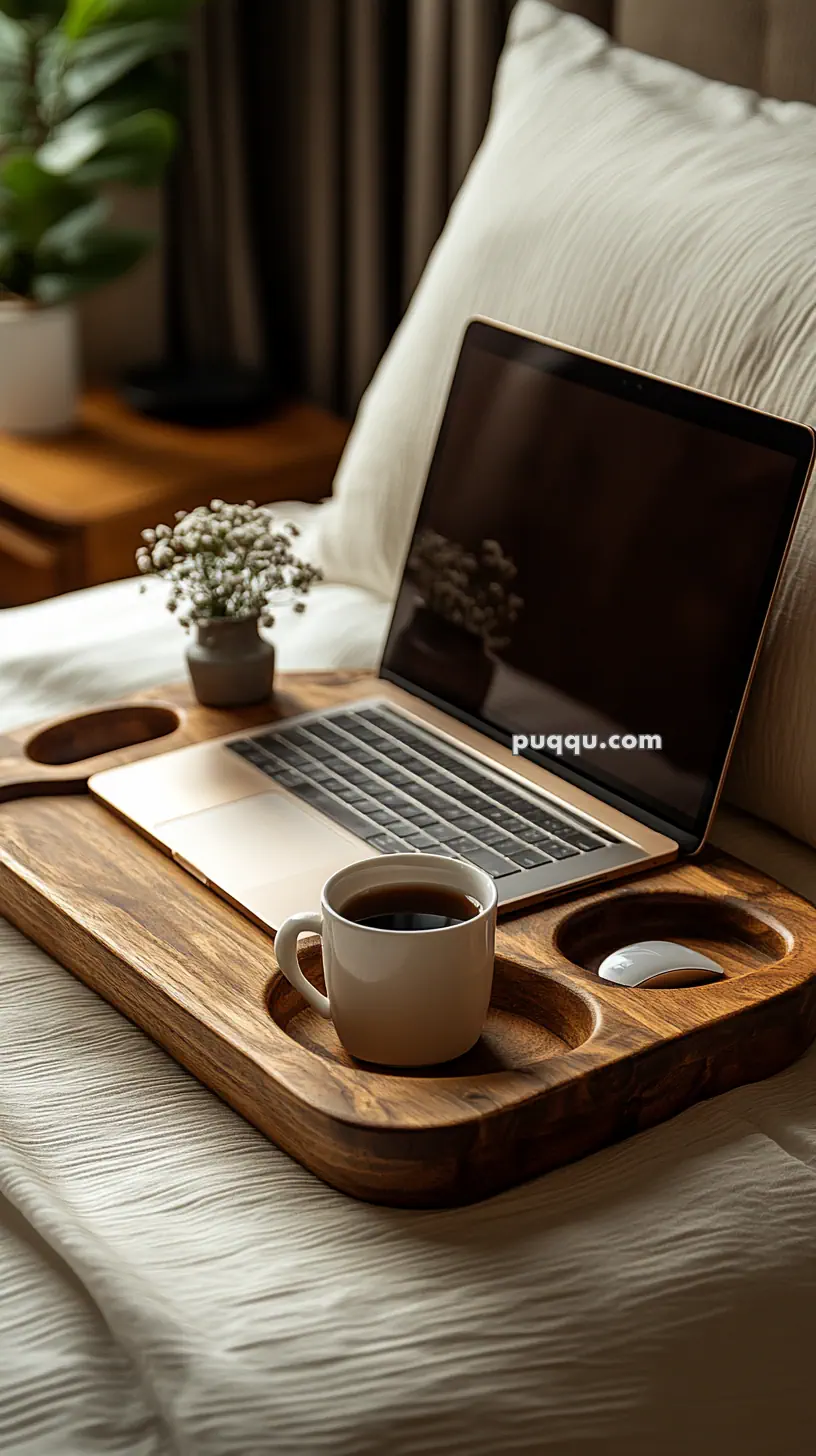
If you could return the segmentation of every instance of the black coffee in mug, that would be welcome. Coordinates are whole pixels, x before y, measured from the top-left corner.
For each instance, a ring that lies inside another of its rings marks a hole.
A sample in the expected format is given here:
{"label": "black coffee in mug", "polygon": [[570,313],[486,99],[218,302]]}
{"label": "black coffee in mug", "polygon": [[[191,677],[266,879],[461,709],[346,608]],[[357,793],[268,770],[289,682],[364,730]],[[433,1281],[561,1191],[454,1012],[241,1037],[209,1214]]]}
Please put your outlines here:
{"label": "black coffee in mug", "polygon": [[455,890],[428,884],[409,884],[375,887],[354,896],[341,910],[344,918],[365,927],[393,931],[425,931],[446,928],[460,924],[477,916],[482,908],[475,899]]}
{"label": "black coffee in mug", "polygon": [[[463,860],[407,852],[400,855],[370,858],[347,866],[331,875],[322,889],[320,912],[301,911],[282,923],[275,938],[275,955],[282,974],[316,1014],[333,1022],[340,1041],[352,1059],[390,1067],[428,1067],[457,1059],[474,1047],[484,1027],[489,1010],[494,970],[494,945],[498,896],[495,881],[482,869]],[[304,976],[297,955],[298,937],[308,930],[321,936],[326,994]]]}

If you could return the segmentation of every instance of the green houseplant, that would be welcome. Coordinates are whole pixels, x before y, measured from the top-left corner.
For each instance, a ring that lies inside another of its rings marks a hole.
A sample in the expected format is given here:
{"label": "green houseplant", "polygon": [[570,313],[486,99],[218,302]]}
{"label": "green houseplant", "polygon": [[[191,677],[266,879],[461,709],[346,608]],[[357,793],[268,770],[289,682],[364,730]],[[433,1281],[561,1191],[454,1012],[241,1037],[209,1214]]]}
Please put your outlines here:
{"label": "green houseplant", "polygon": [[149,234],[112,226],[110,188],[120,185],[150,188],[161,180],[176,143],[179,82],[173,57],[186,46],[188,19],[194,0],[0,0],[0,427],[24,430],[54,430],[70,422],[75,408],[77,367],[73,299],[120,276],[137,263],[154,241]]}

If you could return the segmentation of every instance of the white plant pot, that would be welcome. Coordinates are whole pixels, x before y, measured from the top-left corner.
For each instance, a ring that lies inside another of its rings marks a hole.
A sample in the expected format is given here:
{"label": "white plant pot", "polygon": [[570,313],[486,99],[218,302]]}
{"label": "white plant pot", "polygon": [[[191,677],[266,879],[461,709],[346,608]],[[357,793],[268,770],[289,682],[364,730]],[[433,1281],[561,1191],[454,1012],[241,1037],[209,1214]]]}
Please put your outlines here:
{"label": "white plant pot", "polygon": [[79,351],[77,314],[72,305],[38,307],[14,301],[5,301],[0,304],[0,429],[19,434],[45,434],[58,432],[71,426],[76,418],[79,389]]}

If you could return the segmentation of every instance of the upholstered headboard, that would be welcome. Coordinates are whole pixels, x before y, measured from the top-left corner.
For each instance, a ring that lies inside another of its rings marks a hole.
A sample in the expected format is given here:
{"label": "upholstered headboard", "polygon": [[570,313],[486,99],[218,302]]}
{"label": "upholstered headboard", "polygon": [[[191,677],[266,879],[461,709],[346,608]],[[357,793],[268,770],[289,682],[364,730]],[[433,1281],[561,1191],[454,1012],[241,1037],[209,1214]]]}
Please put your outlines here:
{"label": "upholstered headboard", "polygon": [[754,89],[764,94],[787,100],[802,100],[816,105],[816,18],[814,0],[554,0],[561,8],[578,13],[610,30],[623,45],[676,62],[707,76]]}

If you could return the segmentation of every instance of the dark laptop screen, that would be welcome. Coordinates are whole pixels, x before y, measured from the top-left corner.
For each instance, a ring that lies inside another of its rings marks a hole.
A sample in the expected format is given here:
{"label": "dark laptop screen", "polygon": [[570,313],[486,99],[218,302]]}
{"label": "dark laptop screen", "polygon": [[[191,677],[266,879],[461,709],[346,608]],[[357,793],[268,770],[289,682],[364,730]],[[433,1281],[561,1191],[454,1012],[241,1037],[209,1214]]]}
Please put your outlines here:
{"label": "dark laptop screen", "polygon": [[811,435],[795,426],[475,322],[466,335],[420,509],[383,660],[383,676],[400,682],[509,744],[514,734],[537,740],[525,755],[695,836],[703,831],[724,765],[776,577],[810,464]]}

